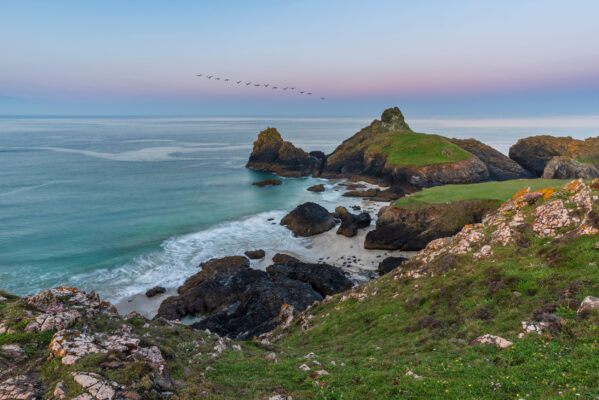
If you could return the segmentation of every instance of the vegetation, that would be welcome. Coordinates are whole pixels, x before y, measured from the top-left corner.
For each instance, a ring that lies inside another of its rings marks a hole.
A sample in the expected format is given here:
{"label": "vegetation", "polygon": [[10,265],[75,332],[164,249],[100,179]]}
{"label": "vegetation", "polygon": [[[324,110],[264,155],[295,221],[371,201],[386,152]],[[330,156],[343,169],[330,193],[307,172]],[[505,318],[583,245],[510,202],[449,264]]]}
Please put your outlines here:
{"label": "vegetation", "polygon": [[426,188],[421,191],[400,199],[395,204],[396,207],[404,207],[417,206],[421,204],[432,203],[448,203],[463,200],[495,200],[503,202],[522,189],[528,187],[533,191],[549,187],[560,186],[565,184],[570,180],[563,180],[541,179],[497,181],[471,184],[464,184],[448,185]]}
{"label": "vegetation", "polygon": [[387,156],[387,165],[416,166],[414,167],[436,164],[451,163],[465,160],[473,155],[452,143],[442,136],[431,134],[417,133],[409,131],[402,132],[391,132],[376,140],[376,142],[370,145],[368,151],[379,150]]}

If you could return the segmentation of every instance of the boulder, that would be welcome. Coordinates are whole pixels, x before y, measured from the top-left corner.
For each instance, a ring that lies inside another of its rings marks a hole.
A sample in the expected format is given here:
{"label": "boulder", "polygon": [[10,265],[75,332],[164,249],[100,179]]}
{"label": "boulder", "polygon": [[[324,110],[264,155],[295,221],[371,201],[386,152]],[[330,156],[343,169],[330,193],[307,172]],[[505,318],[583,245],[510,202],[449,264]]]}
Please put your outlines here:
{"label": "boulder", "polygon": [[396,200],[405,196],[405,192],[401,187],[396,186],[386,189],[372,188],[364,190],[349,190],[342,195],[345,197],[358,197],[367,199],[373,201],[381,201],[386,202]]}
{"label": "boulder", "polygon": [[386,274],[391,271],[400,266],[405,262],[410,259],[403,257],[395,257],[391,256],[386,258],[378,264],[378,270],[379,276]]}
{"label": "boulder", "polygon": [[484,163],[487,168],[490,180],[500,180],[523,179],[532,178],[533,176],[530,172],[526,170],[519,164],[495,149],[475,139],[455,139],[448,139],[448,140],[465,150],[474,155]]}
{"label": "boulder", "polygon": [[546,135],[541,135],[521,139],[509,149],[509,157],[531,172],[537,177],[542,175],[548,163],[555,157],[565,156],[577,159],[599,159],[599,137],[578,140],[571,137],[557,137]]}
{"label": "boulder", "polygon": [[145,293],[148,298],[150,298],[155,296],[166,292],[166,290],[164,287],[160,286],[156,286],[145,292],[147,293]]}
{"label": "boulder", "polygon": [[489,334],[484,335],[480,336],[471,342],[470,345],[484,344],[488,345],[492,345],[498,348],[503,349],[507,348],[513,345],[514,343],[501,337]]}
{"label": "boulder", "polygon": [[260,187],[269,186],[277,186],[282,184],[282,181],[278,179],[263,179],[265,180],[253,182],[252,185]]}
{"label": "boulder", "polygon": [[366,249],[407,250],[422,250],[431,240],[454,235],[466,225],[480,222],[487,213],[494,210],[499,206],[498,202],[487,200],[463,200],[446,204],[437,203],[431,204],[425,204],[416,208],[404,208],[392,206],[385,207],[380,210],[375,229],[367,233],[364,245]]}
{"label": "boulder", "polygon": [[333,217],[341,220],[341,224],[338,230],[337,229],[337,234],[341,234],[348,237],[351,237],[356,235],[359,228],[364,228],[370,225],[371,221],[371,217],[368,213],[364,212],[357,215],[350,213],[345,207],[339,206],[335,210]]}
{"label": "boulder", "polygon": [[292,231],[295,236],[309,236],[324,232],[329,230],[335,226],[335,222],[332,216],[324,207],[312,202],[308,202],[298,206],[281,220],[280,224],[285,226]]}
{"label": "boulder", "polygon": [[260,259],[265,257],[265,252],[263,249],[259,249],[257,250],[253,250],[245,251],[244,255],[245,254],[249,259]]}
{"label": "boulder", "polygon": [[258,138],[254,143],[253,149],[246,167],[256,170],[270,172],[283,176],[295,177],[313,174],[318,175],[323,165],[326,158],[322,152],[316,152],[308,153],[299,148],[296,148],[291,142],[283,141],[278,131],[274,128],[268,128],[259,133]]}
{"label": "boulder", "polygon": [[[289,256],[284,258],[284,262],[276,262],[272,266],[267,267],[266,271],[271,274],[280,274],[292,279],[308,283],[318,293],[324,298],[328,295],[332,295],[349,289],[353,286],[352,282],[346,277],[341,269],[325,263],[317,264],[305,263]],[[276,258],[280,261],[282,258]]]}
{"label": "boulder", "polygon": [[318,185],[314,185],[307,188],[308,191],[317,192],[323,192],[325,191],[324,184],[316,184]]}
{"label": "boulder", "polygon": [[227,256],[229,257],[215,258],[210,260],[199,265],[202,269],[202,270],[189,278],[185,282],[177,291],[181,295],[191,289],[196,287],[207,279],[222,275],[228,275],[243,270],[248,269],[250,266],[249,260],[245,257],[241,256]]}
{"label": "boulder", "polygon": [[581,317],[583,317],[587,315],[587,314],[591,312],[599,309],[599,298],[591,296],[586,296],[581,303],[577,311],[577,315]]}
{"label": "boulder", "polygon": [[585,179],[590,179],[599,178],[599,159],[596,164],[594,163],[581,162],[571,157],[562,156],[560,157],[554,157],[548,162],[543,171],[542,178],[549,179],[576,179],[580,178]]}

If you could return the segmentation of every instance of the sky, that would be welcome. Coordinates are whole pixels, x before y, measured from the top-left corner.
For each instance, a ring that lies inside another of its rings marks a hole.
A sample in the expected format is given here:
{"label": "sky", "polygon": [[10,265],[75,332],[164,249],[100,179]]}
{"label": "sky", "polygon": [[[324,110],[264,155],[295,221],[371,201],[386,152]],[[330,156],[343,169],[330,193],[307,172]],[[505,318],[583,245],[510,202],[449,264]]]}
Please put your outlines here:
{"label": "sky", "polygon": [[[595,0],[560,1],[540,0],[468,1],[464,0],[392,1],[331,0],[323,1],[133,1],[0,1],[0,115],[303,116],[369,116],[395,104],[414,117],[504,117],[574,115],[599,115],[599,2]],[[292,92],[205,79],[195,75],[207,74],[229,79],[298,88]],[[311,96],[297,94],[299,88],[315,94]]]}

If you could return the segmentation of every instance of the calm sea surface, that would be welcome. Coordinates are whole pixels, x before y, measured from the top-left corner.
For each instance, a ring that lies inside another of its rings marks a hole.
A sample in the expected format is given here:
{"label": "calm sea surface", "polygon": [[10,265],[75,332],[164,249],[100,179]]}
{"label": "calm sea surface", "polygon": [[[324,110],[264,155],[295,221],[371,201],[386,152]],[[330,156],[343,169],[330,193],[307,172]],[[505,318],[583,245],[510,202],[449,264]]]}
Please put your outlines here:
{"label": "calm sea surface", "polygon": [[[290,247],[302,246],[302,240],[293,238],[285,228],[266,222],[268,217],[278,218],[301,202],[312,200],[333,208],[338,198],[336,193],[314,194],[304,189],[320,180],[311,178],[287,179],[279,187],[257,188],[250,183],[268,176],[244,168],[257,133],[268,126],[276,126],[285,139],[307,150],[331,151],[342,141],[368,123],[370,119],[279,119],[113,118],[8,118],[0,118],[0,288],[22,295],[63,284],[96,290],[109,300],[114,301],[158,284],[175,286],[195,271],[198,263],[212,257],[240,253],[243,249],[267,247],[274,242]],[[478,126],[423,120],[410,123],[416,130],[462,138],[475,137],[505,152],[520,137],[543,133],[583,138],[599,134],[596,126],[559,127],[525,126]]]}

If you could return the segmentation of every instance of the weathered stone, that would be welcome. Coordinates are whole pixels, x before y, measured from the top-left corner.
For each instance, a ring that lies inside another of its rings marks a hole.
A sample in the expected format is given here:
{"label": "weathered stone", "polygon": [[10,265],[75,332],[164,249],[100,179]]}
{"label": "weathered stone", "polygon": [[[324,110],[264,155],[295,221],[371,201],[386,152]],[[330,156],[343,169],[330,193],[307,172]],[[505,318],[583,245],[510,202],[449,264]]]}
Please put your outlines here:
{"label": "weathered stone", "polygon": [[256,250],[249,250],[244,253],[249,259],[259,259],[264,258],[266,253],[265,252],[263,249],[258,249]]}
{"label": "weathered stone", "polygon": [[324,184],[316,184],[318,185],[314,185],[307,188],[308,191],[317,192],[324,192],[325,190]]}
{"label": "weathered stone", "polygon": [[146,296],[150,298],[155,296],[166,292],[166,290],[164,287],[160,286],[156,286],[145,292]]}
{"label": "weathered stone", "polygon": [[329,230],[335,226],[335,222],[332,216],[324,207],[312,202],[308,202],[298,206],[288,214],[281,220],[280,224],[285,226],[292,231],[295,236],[312,236]]}
{"label": "weathered stone", "polygon": [[577,315],[583,317],[587,315],[589,313],[599,309],[599,298],[591,296],[586,296],[581,303],[577,311]]}
{"label": "weathered stone", "polygon": [[387,273],[400,266],[405,262],[408,261],[408,258],[402,257],[388,257],[381,261],[378,266],[378,270],[379,276],[381,276]]}
{"label": "weathered stone", "polygon": [[507,348],[513,345],[512,342],[501,337],[489,334],[485,334],[477,338],[470,343],[472,345],[482,344],[491,345],[503,349]]}

